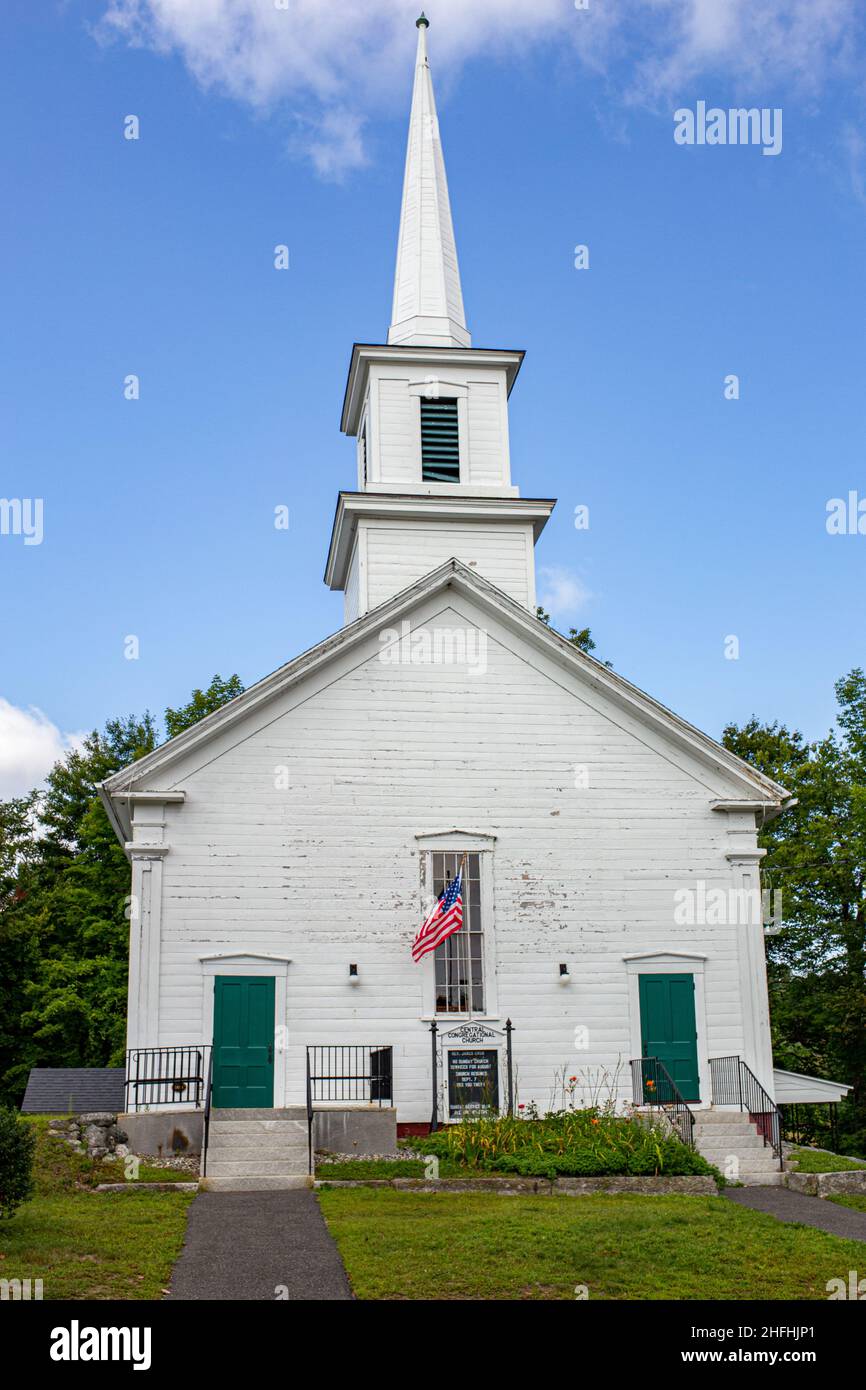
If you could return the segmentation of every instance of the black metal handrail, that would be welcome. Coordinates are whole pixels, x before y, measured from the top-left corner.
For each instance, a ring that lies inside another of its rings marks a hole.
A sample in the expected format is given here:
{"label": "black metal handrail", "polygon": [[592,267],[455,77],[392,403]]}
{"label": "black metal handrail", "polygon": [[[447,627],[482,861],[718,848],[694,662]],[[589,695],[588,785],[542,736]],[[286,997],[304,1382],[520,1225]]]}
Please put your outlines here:
{"label": "black metal handrail", "polygon": [[741,1111],[746,1111],[762,1138],[765,1147],[771,1146],[778,1159],[780,1170],[784,1167],[782,1145],[780,1112],[768,1093],[742,1058],[733,1055],[719,1058],[711,1058],[709,1063],[712,1089],[712,1099],[714,1104],[738,1105]]}
{"label": "black metal handrail", "polygon": [[203,1133],[201,1155],[201,1177],[206,1176],[207,1156],[209,1137],[209,1132],[212,1104],[213,1060],[213,1051],[210,1047],[209,1053],[204,1106]]}
{"label": "black metal handrail", "polygon": [[664,1111],[670,1123],[687,1147],[694,1148],[694,1116],[676,1084],[662,1062],[657,1057],[645,1057],[630,1060],[634,1104],[657,1106]]}
{"label": "black metal handrail", "polygon": [[211,1046],[207,1045],[186,1045],[173,1047],[129,1049],[126,1056],[125,1104],[128,1113],[133,1104],[137,1110],[159,1106],[184,1106],[199,1109],[205,1102],[205,1093],[210,1067]]}
{"label": "black metal handrail", "polygon": [[347,1044],[325,1045],[317,1044],[306,1047],[306,1101],[308,1132],[308,1152],[309,1172],[313,1172],[313,1140],[314,1108],[316,1103],[337,1103],[342,1102],[383,1106],[393,1104],[393,1048],[389,1045],[369,1045]]}

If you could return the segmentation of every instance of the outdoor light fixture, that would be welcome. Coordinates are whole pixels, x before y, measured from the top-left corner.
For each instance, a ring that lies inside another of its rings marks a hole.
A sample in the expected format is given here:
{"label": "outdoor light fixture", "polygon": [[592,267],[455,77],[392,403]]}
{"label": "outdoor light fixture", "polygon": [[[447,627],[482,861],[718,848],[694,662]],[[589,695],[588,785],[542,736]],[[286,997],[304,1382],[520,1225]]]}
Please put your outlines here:
{"label": "outdoor light fixture", "polygon": [[358,965],[355,963],[349,963],[349,983],[356,986],[359,982],[359,978]]}
{"label": "outdoor light fixture", "polygon": [[570,976],[568,966],[566,963],[560,963],[558,968],[559,972],[559,983],[562,985],[566,985],[570,983]]}

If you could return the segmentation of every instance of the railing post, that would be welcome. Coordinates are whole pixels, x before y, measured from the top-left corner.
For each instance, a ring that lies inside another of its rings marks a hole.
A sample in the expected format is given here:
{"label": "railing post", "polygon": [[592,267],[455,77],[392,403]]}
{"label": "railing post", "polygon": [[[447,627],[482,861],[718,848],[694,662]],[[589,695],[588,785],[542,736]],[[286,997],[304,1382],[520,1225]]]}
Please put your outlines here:
{"label": "railing post", "polygon": [[432,1063],[432,1110],[430,1128],[431,1133],[436,1132],[439,1126],[438,1113],[438,1068],[437,1045],[438,1023],[434,1020],[430,1024]]}
{"label": "railing post", "polygon": [[313,1122],[312,1089],[310,1067],[310,1049],[307,1045],[306,1052],[306,1096],[308,1131],[308,1172],[311,1176],[313,1172],[313,1157],[312,1144]]}
{"label": "railing post", "polygon": [[209,1129],[212,1101],[213,1050],[212,1046],[207,1048],[208,1056],[207,1077],[205,1087],[203,1126],[202,1160],[201,1173],[202,1177],[206,1176],[207,1153],[209,1142]]}
{"label": "railing post", "polygon": [[506,1039],[507,1067],[507,1115],[512,1118],[514,1113],[513,1068],[512,1035],[513,1026],[509,1017],[505,1023]]}

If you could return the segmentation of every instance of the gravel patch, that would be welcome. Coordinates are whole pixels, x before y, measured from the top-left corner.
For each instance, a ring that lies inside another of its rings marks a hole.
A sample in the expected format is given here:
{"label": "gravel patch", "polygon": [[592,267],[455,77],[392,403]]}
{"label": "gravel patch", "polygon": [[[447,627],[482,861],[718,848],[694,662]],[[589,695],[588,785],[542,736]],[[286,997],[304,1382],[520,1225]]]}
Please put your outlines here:
{"label": "gravel patch", "polygon": [[372,1154],[349,1153],[345,1154],[323,1150],[315,1150],[315,1163],[333,1163],[372,1162],[424,1159],[428,1155],[406,1148],[396,1151]]}

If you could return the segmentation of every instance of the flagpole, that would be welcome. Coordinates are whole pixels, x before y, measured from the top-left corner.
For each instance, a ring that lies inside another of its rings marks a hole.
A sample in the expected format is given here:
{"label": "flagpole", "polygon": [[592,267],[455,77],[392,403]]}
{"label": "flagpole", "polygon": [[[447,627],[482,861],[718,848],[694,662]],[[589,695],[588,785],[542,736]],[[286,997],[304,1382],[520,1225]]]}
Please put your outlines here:
{"label": "flagpole", "polygon": [[463,909],[461,929],[464,939],[461,945],[460,950],[464,963],[467,986],[468,1015],[470,1022],[473,1015],[473,1005],[471,971],[471,960],[469,955],[467,917],[468,904],[465,891],[466,884],[465,880],[468,854],[464,851],[459,867],[459,871],[461,875],[461,894],[463,901]]}

